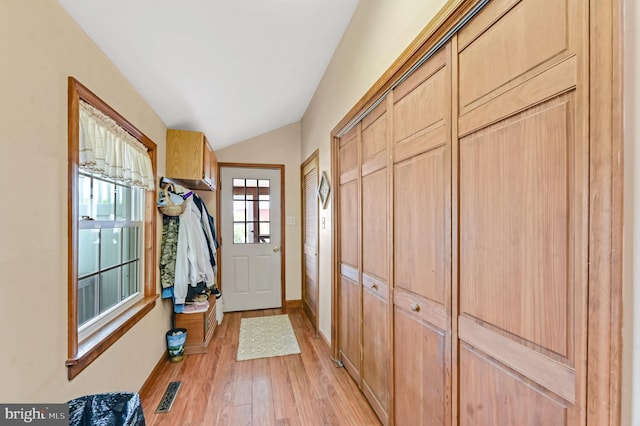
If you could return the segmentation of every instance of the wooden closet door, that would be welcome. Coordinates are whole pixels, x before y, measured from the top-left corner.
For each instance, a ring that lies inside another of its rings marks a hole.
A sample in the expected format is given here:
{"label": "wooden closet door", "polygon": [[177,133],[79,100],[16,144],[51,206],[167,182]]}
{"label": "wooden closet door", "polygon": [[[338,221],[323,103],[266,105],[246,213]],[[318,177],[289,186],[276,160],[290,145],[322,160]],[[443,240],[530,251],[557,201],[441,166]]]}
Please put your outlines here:
{"label": "wooden closet door", "polygon": [[302,267],[303,271],[302,296],[303,307],[317,332],[318,282],[318,192],[318,175],[317,152],[311,161],[302,168],[303,228],[303,260]]}
{"label": "wooden closet door", "polygon": [[337,200],[339,219],[338,224],[339,228],[338,255],[340,269],[339,278],[339,320],[338,324],[339,344],[339,357],[350,374],[360,384],[361,336],[361,301],[360,262],[361,257],[360,246],[360,183],[359,160],[359,126],[342,137],[339,146],[338,160],[339,180],[339,188]]}
{"label": "wooden closet door", "polygon": [[393,91],[393,200],[394,342],[394,375],[395,425],[450,425],[451,418],[451,164],[451,45],[447,44]]}
{"label": "wooden closet door", "polygon": [[586,356],[588,139],[585,131],[587,104],[585,85],[585,29],[587,2],[571,0],[493,1],[459,33],[459,246],[459,406],[457,411],[460,425],[576,425],[585,423]]}
{"label": "wooden closet door", "polygon": [[391,367],[390,359],[389,334],[389,222],[388,155],[387,142],[389,138],[388,117],[384,101],[362,120],[362,165],[361,169],[362,181],[362,282],[363,286],[362,305],[362,339],[363,343],[362,364],[362,390],[383,423],[387,425],[390,394],[389,371]]}

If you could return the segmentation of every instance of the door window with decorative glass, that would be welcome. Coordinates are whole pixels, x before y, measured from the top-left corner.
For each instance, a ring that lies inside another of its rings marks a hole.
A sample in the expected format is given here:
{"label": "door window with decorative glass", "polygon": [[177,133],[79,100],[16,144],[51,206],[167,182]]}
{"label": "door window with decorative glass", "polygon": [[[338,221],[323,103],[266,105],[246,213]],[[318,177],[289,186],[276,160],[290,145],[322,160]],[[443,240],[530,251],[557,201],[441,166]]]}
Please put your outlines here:
{"label": "door window with decorative glass", "polygon": [[233,216],[234,244],[250,244],[271,243],[270,205],[270,180],[266,179],[253,179],[233,178]]}

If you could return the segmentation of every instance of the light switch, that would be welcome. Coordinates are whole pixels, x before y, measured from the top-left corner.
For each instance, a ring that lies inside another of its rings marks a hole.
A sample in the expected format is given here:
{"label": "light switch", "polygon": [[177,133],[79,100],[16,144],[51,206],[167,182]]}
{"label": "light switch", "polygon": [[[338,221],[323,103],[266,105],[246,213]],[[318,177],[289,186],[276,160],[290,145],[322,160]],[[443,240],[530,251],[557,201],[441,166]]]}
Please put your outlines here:
{"label": "light switch", "polygon": [[295,216],[287,216],[287,225],[294,225],[296,224],[296,220]]}
{"label": "light switch", "polygon": [[326,229],[326,226],[325,217],[322,217],[321,220],[321,229]]}

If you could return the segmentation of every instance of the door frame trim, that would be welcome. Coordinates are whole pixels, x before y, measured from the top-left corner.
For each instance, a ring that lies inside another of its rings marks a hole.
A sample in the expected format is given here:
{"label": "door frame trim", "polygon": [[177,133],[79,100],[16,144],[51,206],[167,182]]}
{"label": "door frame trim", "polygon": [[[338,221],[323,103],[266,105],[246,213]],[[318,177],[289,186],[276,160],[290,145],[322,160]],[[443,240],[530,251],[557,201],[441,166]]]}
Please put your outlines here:
{"label": "door frame trim", "polygon": [[[300,208],[301,214],[301,274],[302,306],[304,310],[304,305],[306,266],[304,251],[304,242],[306,225],[305,221],[306,215],[304,193],[305,189],[304,170],[309,164],[314,163],[316,171],[316,187],[318,186],[319,178],[319,149],[317,149],[300,165],[300,172],[301,204]],[[320,232],[320,203],[318,203],[318,197],[316,196],[317,225],[316,234],[316,270],[315,275],[316,289],[315,296],[316,304],[315,308],[316,310],[314,327],[317,336],[319,327],[318,321],[319,315],[319,265],[320,253],[319,248]]]}
{"label": "door frame trim", "polygon": [[218,238],[220,246],[218,261],[218,278],[219,288],[221,292],[224,284],[222,280],[222,252],[224,241],[222,233],[223,229],[221,222],[221,198],[222,186],[220,182],[222,168],[243,168],[266,169],[275,169],[280,171],[280,189],[281,193],[280,202],[281,212],[280,216],[281,224],[281,240],[280,244],[281,262],[281,308],[285,308],[286,304],[286,240],[285,193],[285,164],[245,163],[219,162],[217,170],[217,180],[219,189],[216,193],[216,220],[218,224]]}
{"label": "door frame trim", "polygon": [[590,182],[589,195],[589,235],[588,297],[587,392],[586,406],[587,412],[587,425],[619,425],[621,420],[622,346],[622,296],[623,216],[624,146],[623,117],[624,113],[623,78],[623,0],[604,2],[590,0],[588,4],[589,10],[589,98],[589,144],[590,150],[589,173]]}

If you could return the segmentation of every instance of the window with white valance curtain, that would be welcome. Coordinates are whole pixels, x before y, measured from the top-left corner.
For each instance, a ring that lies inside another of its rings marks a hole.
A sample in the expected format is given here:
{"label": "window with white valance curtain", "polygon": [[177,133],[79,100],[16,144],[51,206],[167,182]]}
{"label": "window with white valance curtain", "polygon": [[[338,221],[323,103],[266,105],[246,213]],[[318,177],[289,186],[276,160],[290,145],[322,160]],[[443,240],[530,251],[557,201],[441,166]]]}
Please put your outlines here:
{"label": "window with white valance curtain", "polygon": [[81,170],[125,184],[149,190],[154,190],[154,179],[151,161],[147,153],[147,148],[112,119],[84,101],[80,101],[79,152],[79,166]]}
{"label": "window with white valance curtain", "polygon": [[157,268],[156,245],[155,173],[157,145],[131,123],[74,78],[69,76],[69,157],[68,274],[68,356],[66,364],[70,381],[154,308],[158,296],[155,272]]}

